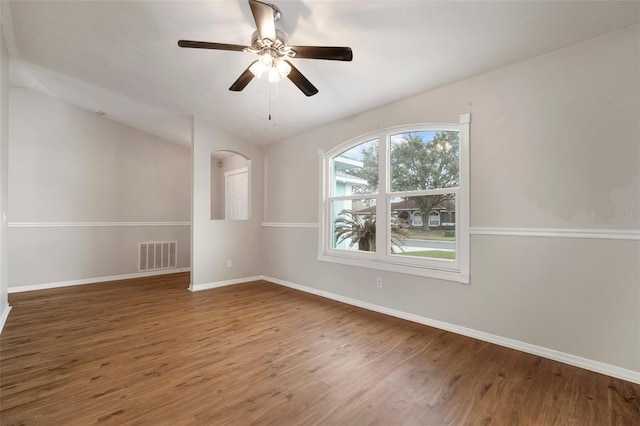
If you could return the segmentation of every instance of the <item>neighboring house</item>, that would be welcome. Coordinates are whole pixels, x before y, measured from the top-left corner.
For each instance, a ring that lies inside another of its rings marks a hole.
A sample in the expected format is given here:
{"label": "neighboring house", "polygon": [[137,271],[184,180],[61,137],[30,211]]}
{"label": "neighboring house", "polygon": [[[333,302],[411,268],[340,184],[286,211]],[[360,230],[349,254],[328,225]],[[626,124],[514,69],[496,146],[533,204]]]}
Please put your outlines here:
{"label": "neighboring house", "polygon": [[[366,180],[349,174],[348,171],[363,167],[363,162],[361,161],[342,156],[334,158],[335,182],[335,195],[353,195],[355,187],[368,184]],[[353,208],[352,200],[345,200],[338,203],[334,207],[338,212],[345,209],[349,210]]]}
{"label": "neighboring house", "polygon": [[[455,203],[451,200],[446,200],[433,207],[430,212],[428,225],[430,229],[451,229],[455,228]],[[411,228],[424,227],[422,213],[416,205],[415,200],[409,199],[391,203],[392,216],[399,217],[407,221]],[[371,214],[375,211],[375,207],[368,207],[358,211],[359,214]]]}
{"label": "neighboring house", "polygon": [[[429,228],[433,228],[442,229],[455,227],[455,202],[452,200],[447,200],[434,206],[431,210],[429,215],[428,224]],[[423,219],[422,215],[414,200],[409,199],[391,203],[392,215],[405,219],[409,223],[410,227],[423,227]]]}
{"label": "neighboring house", "polygon": [[357,168],[363,168],[363,162],[361,161],[342,156],[334,158],[335,176],[336,187],[335,190],[335,195],[348,195],[353,194],[354,186],[367,184],[367,180],[349,174],[348,171]]}

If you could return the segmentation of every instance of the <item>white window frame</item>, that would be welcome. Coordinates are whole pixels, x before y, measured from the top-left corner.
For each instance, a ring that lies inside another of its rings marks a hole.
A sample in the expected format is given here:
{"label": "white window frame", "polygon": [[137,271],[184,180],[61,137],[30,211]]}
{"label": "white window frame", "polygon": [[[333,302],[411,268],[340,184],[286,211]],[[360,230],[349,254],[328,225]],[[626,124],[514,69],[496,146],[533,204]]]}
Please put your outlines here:
{"label": "white window frame", "polygon": [[[469,158],[470,114],[462,114],[458,124],[442,123],[438,124],[424,123],[381,129],[350,140],[326,152],[319,150],[320,183],[319,240],[319,249],[318,260],[374,269],[435,278],[469,284]],[[456,260],[420,258],[405,256],[391,255],[389,232],[391,223],[391,199],[398,196],[430,195],[439,193],[455,194],[456,228]],[[390,154],[389,137],[394,134],[433,130],[454,131],[459,132],[459,187],[408,192],[390,192],[390,162],[388,158]],[[332,248],[333,218],[331,200],[366,199],[376,199],[376,206],[387,206],[377,210],[376,252],[366,252]],[[386,147],[384,154],[379,148],[379,167],[378,194],[358,194],[347,196],[333,196],[334,178],[334,157],[358,145],[377,138],[381,147]]]}

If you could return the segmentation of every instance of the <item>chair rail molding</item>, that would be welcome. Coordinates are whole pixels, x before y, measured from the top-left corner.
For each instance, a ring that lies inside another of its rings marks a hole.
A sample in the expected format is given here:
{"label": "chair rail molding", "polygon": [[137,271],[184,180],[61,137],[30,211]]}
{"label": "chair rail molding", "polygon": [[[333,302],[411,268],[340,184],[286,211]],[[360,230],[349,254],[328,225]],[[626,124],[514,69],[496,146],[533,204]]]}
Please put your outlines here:
{"label": "chair rail molding", "polygon": [[191,221],[174,221],[172,222],[8,222],[8,228],[46,228],[69,227],[130,227],[153,226],[191,226]]}
{"label": "chair rail molding", "polygon": [[318,223],[300,223],[278,222],[264,222],[260,225],[263,227],[289,228],[318,228]]}
{"label": "chair rail molding", "polygon": [[640,240],[640,230],[591,229],[561,228],[514,228],[492,227],[470,227],[470,235],[510,236],[527,237],[575,238],[596,239],[633,240]]}
{"label": "chair rail molding", "polygon": [[[563,228],[536,228],[488,227],[470,227],[470,235],[506,236],[529,237],[572,238],[597,239],[632,240],[640,240],[640,230],[593,229]],[[261,227],[284,228],[318,228],[319,223],[279,222],[262,222]]]}

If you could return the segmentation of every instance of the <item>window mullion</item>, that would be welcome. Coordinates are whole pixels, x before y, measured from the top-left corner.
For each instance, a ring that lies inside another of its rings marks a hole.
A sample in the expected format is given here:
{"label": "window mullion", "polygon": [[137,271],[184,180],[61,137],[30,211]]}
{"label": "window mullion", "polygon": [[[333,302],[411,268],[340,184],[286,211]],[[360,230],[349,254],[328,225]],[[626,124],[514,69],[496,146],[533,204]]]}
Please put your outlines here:
{"label": "window mullion", "polygon": [[329,197],[330,201],[336,201],[351,200],[372,199],[377,199],[377,195],[373,194],[354,194],[356,195],[342,196],[335,196]]}
{"label": "window mullion", "polygon": [[397,192],[387,193],[391,197],[409,197],[430,195],[434,195],[459,194],[459,187],[453,187],[451,188],[445,188],[422,190]]}
{"label": "window mullion", "polygon": [[386,139],[387,135],[383,134],[378,134],[378,172],[379,176],[378,183],[377,209],[376,232],[376,251],[377,257],[381,258],[385,257],[388,250],[387,244],[388,238],[388,208],[387,204],[388,180],[388,144]]}

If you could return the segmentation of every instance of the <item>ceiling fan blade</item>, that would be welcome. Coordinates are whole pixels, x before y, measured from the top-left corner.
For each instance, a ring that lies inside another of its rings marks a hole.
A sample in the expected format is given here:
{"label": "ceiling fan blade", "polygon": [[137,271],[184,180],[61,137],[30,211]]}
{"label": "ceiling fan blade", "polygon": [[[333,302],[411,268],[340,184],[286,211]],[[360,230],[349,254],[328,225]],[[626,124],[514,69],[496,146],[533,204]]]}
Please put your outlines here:
{"label": "ceiling fan blade", "polygon": [[348,47],[328,47],[306,46],[288,46],[296,52],[295,58],[322,59],[327,60],[348,61],[352,61],[353,57],[352,49]]}
{"label": "ceiling fan blade", "polygon": [[212,49],[217,50],[238,51],[242,52],[247,47],[239,45],[219,43],[185,40],[178,40],[178,47],[189,48]]}
{"label": "ceiling fan blade", "polygon": [[318,89],[296,68],[288,61],[285,61],[291,66],[291,70],[287,77],[307,96],[312,96],[318,93]]}
{"label": "ceiling fan blade", "polygon": [[229,89],[231,91],[242,91],[251,81],[254,77],[254,74],[250,70],[251,65],[259,61],[254,61],[239,77],[231,86]]}
{"label": "ceiling fan blade", "polygon": [[258,33],[261,39],[268,39],[275,43],[276,40],[276,33],[275,24],[274,9],[267,3],[256,0],[249,0],[249,4],[255,21]]}

